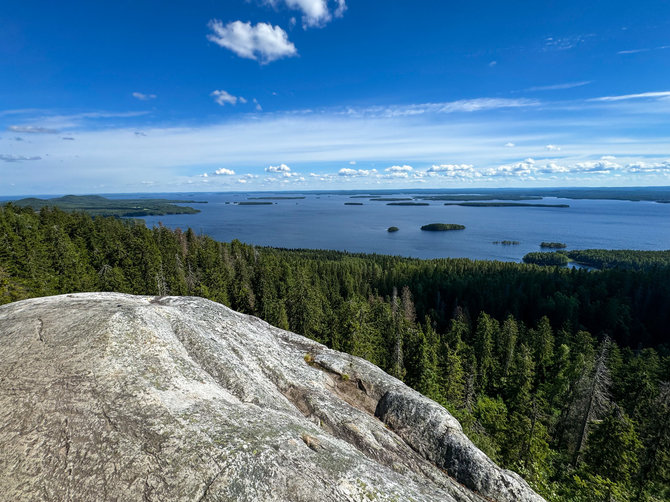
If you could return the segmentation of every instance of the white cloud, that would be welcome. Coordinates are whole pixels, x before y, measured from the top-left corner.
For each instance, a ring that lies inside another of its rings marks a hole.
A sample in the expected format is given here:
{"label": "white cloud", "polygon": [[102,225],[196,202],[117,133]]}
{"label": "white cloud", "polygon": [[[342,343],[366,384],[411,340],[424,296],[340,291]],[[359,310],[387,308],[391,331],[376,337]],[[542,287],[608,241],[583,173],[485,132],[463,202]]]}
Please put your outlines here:
{"label": "white cloud", "polygon": [[335,17],[342,17],[347,8],[345,0],[336,0],[337,6],[334,12]]}
{"label": "white cloud", "polygon": [[364,115],[378,116],[388,118],[420,115],[434,113],[467,113],[510,108],[516,108],[535,107],[540,105],[540,101],[532,99],[486,98],[473,98],[475,99],[460,100],[448,102],[429,103],[405,105],[375,106],[364,108],[347,108],[345,112],[349,116]]}
{"label": "white cloud", "polygon": [[589,84],[593,81],[582,81],[578,82],[574,82],[559,84],[548,85],[542,86],[536,86],[525,89],[528,91],[541,91],[562,90],[574,88],[584,86]]}
{"label": "white cloud", "polygon": [[507,142],[504,146],[508,148],[514,148],[516,146],[515,143],[511,142]]}
{"label": "white cloud", "polygon": [[408,165],[404,165],[400,166],[399,165],[395,165],[385,169],[386,172],[396,173],[403,172],[409,172],[413,171],[413,167]]}
{"label": "white cloud", "polygon": [[280,164],[282,165],[274,166],[270,165],[269,167],[265,169],[266,172],[279,173],[287,173],[291,171],[291,168],[285,164]]}
{"label": "white cloud", "polygon": [[235,171],[230,169],[224,168],[219,168],[221,169],[217,169],[214,174],[219,175],[223,175],[227,176],[231,175],[235,175]]}
{"label": "white cloud", "polygon": [[60,132],[59,130],[44,127],[36,126],[21,126],[13,125],[6,128],[10,131],[19,133],[42,134],[56,134]]}
{"label": "white cloud", "polygon": [[481,173],[475,170],[473,165],[469,164],[442,164],[440,165],[432,165],[427,171],[428,175],[433,176],[444,176],[452,178],[472,178],[481,177]]}
{"label": "white cloud", "polygon": [[501,165],[495,168],[489,168],[484,171],[485,175],[493,177],[500,176],[504,177],[517,176],[523,177],[532,175],[535,169],[535,159],[529,158],[522,161],[510,164]]}
{"label": "white cloud", "polygon": [[650,92],[634,94],[623,95],[613,96],[607,96],[596,98],[589,99],[588,101],[607,102],[629,100],[635,99],[656,98],[670,98],[670,91],[662,91],[660,92]]}
{"label": "white cloud", "polygon": [[560,151],[561,149],[561,147],[553,144],[549,144],[545,146],[545,149],[549,151]]}
{"label": "white cloud", "polygon": [[224,90],[215,90],[210,94],[214,99],[215,102],[223,107],[226,103],[227,104],[235,105],[238,101],[243,104],[247,102],[245,98],[241,97],[234,96]]}
{"label": "white cloud", "polygon": [[648,48],[644,48],[628,50],[621,50],[616,53],[620,55],[633,54],[658,50],[670,49],[670,46],[660,46],[658,47]]}
{"label": "white cloud", "polygon": [[28,156],[8,154],[0,154],[0,160],[6,162],[13,162],[28,161],[41,160],[41,157],[37,156]]}
{"label": "white cloud", "polygon": [[670,160],[659,162],[649,162],[639,161],[627,164],[626,166],[626,170],[631,173],[638,174],[663,173],[670,173]]}
{"label": "white cloud", "polygon": [[256,98],[255,99],[254,97],[253,102],[255,105],[256,112],[257,111],[262,111],[262,106],[261,106]]}
{"label": "white cloud", "polygon": [[377,169],[368,170],[364,170],[360,169],[359,170],[348,168],[343,168],[338,171],[338,176],[359,177],[365,177],[377,174]]}
{"label": "white cloud", "polygon": [[594,36],[589,34],[587,35],[578,35],[563,37],[549,37],[545,39],[544,50],[549,51],[559,51],[568,50],[576,47],[584,42],[588,38]]}
{"label": "white cloud", "polygon": [[259,23],[252,26],[250,22],[235,21],[224,25],[220,20],[211,20],[208,25],[212,33],[207,35],[208,40],[230,50],[241,57],[258,61],[264,64],[286,57],[291,57],[297,55],[297,50],[294,44],[288,40],[288,35],[282,28],[265,23]]}
{"label": "white cloud", "polygon": [[599,160],[597,161],[591,161],[579,162],[574,165],[574,170],[579,171],[584,173],[603,174],[607,174],[615,170],[621,169],[623,167],[619,164],[611,161],[605,160]]}
{"label": "white cloud", "polygon": [[351,160],[353,161],[349,161],[349,165],[356,165],[357,163],[358,162]]}
{"label": "white cloud", "polygon": [[142,101],[146,101],[154,99],[157,97],[155,94],[147,94],[139,92],[133,92],[132,95],[135,98]]}
{"label": "white cloud", "polygon": [[[301,11],[303,15],[302,20],[304,28],[311,27],[321,27],[331,21],[333,16],[338,17],[342,17],[347,8],[346,4],[346,0],[335,0],[334,10],[331,12],[329,5],[329,0],[266,0],[267,3],[276,6],[280,3],[285,4],[288,8]],[[292,17],[292,24],[295,24],[295,19]]]}

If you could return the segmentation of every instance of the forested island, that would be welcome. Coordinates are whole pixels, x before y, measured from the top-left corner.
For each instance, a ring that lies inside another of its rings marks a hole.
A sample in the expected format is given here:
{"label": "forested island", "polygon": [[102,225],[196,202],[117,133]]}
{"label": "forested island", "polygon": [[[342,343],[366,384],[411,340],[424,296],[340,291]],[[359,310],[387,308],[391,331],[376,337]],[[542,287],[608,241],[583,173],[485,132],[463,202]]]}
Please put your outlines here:
{"label": "forested island", "polygon": [[386,204],[386,205],[391,206],[427,206],[431,205],[429,203],[421,202],[391,202]]}
{"label": "forested island", "polygon": [[375,198],[371,198],[368,200],[373,201],[395,202],[402,201],[410,201],[414,200],[410,197],[377,197]]}
{"label": "forested island", "polygon": [[563,249],[567,248],[567,244],[566,243],[556,242],[542,242],[540,245],[541,248],[559,249]]}
{"label": "forested island", "polygon": [[536,200],[541,200],[542,196],[532,195],[525,195],[517,193],[499,192],[497,191],[490,194],[445,194],[435,195],[417,196],[418,199],[436,201],[467,201],[465,202],[478,201],[509,200],[513,201]]}
{"label": "forested island", "polygon": [[365,205],[361,202],[345,202],[344,205],[355,206],[360,206]]}
{"label": "forested island", "polygon": [[264,196],[260,197],[248,197],[248,200],[301,200],[307,198],[304,196]]}
{"label": "forested island", "polygon": [[96,195],[77,196],[72,194],[67,196],[49,199],[29,198],[21,199],[13,202],[14,206],[25,207],[30,207],[36,210],[49,206],[56,207],[66,211],[84,211],[92,215],[105,216],[132,217],[138,217],[154,215],[181,214],[195,214],[201,211],[190,207],[175,205],[179,203],[183,204],[190,203],[201,203],[193,200],[145,199],[110,199]]}
{"label": "forested island", "polygon": [[435,223],[425,225],[421,226],[421,231],[444,231],[461,230],[466,229],[464,225],[457,224]]}
{"label": "forested island", "polygon": [[395,226],[392,226],[387,229],[387,232],[391,233],[399,231],[399,228]]}
{"label": "forested island", "polygon": [[222,243],[189,230],[149,229],[141,222],[45,208],[38,212],[10,204],[0,208],[0,304],[31,297],[86,291],[115,291],[145,295],[193,295],[208,298],[341,350],[365,358],[446,407],[460,420],[467,434],[496,462],[521,474],[546,500],[575,502],[617,500],[665,501],[670,493],[670,356],[668,330],[670,323],[670,253],[649,255],[644,252],[588,250],[587,255],[604,263],[615,258],[637,266],[596,271],[461,259],[422,260],[378,255],[359,255],[330,251],[287,250],[249,246],[237,241]]}
{"label": "forested island", "polygon": [[498,244],[506,246],[517,245],[521,244],[520,243],[519,241],[513,240],[504,240],[500,241],[493,241],[493,244]]}
{"label": "forested island", "polygon": [[445,206],[481,207],[535,207],[558,208],[569,208],[569,204],[544,204],[532,203],[510,202],[461,202],[459,203],[444,203]]}

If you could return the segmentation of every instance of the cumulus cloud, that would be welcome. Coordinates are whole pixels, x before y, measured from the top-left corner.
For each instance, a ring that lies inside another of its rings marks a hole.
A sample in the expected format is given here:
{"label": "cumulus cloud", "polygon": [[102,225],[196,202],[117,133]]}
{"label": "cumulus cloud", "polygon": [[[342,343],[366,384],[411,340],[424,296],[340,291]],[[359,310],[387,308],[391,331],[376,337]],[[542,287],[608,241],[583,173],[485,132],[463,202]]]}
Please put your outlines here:
{"label": "cumulus cloud", "polygon": [[41,160],[41,157],[37,156],[33,156],[31,157],[19,155],[7,154],[0,154],[0,160],[7,162],[15,162],[28,161]]}
{"label": "cumulus cloud", "polygon": [[509,142],[504,145],[504,146],[508,148],[514,148],[516,146],[515,143],[511,142]]}
{"label": "cumulus cloud", "polygon": [[[347,8],[346,4],[346,0],[337,0],[329,2],[329,0],[266,0],[266,3],[275,6],[282,4],[291,9],[299,10],[303,13],[302,20],[304,28],[311,27],[321,27],[331,21],[333,17],[342,17]],[[295,19],[293,18],[292,24],[295,24]],[[333,8],[331,13],[331,4]]]}
{"label": "cumulus cloud", "polygon": [[639,161],[631,163],[626,165],[626,170],[631,173],[638,174],[668,173],[670,173],[670,160],[659,162],[649,162]]}
{"label": "cumulus cloud", "polygon": [[139,92],[133,92],[132,95],[135,98],[141,101],[148,101],[156,98],[157,96],[154,94],[147,94]]}
{"label": "cumulus cloud", "polygon": [[214,174],[219,175],[224,175],[226,176],[235,175],[235,171],[230,169],[224,168],[220,168],[215,171]]}
{"label": "cumulus cloud", "polygon": [[490,168],[484,171],[485,175],[494,177],[498,176],[502,177],[521,176],[532,176],[535,170],[535,160],[531,158],[528,158],[522,161],[510,164],[505,164],[494,168]]}
{"label": "cumulus cloud", "polygon": [[39,134],[56,134],[61,131],[55,129],[37,126],[26,126],[12,125],[8,127],[9,131],[20,133]]}
{"label": "cumulus cloud", "polygon": [[377,169],[366,170],[360,169],[359,170],[348,168],[343,168],[338,171],[338,176],[357,177],[365,177],[377,174]]}
{"label": "cumulus cloud", "polygon": [[247,102],[245,98],[241,97],[234,96],[224,90],[214,90],[210,95],[214,100],[218,104],[222,106],[228,104],[235,105],[238,101],[243,104]]}
{"label": "cumulus cloud", "polygon": [[255,99],[254,97],[253,102],[255,106],[256,111],[262,111],[262,107],[256,98]]}
{"label": "cumulus cloud", "polygon": [[670,169],[670,162],[666,161],[650,162],[637,162],[625,165],[605,159],[566,163],[562,164],[552,161],[539,161],[529,158],[519,162],[502,165],[494,168],[484,169],[483,174],[487,177],[517,177],[531,179],[546,176],[555,177],[559,175],[569,175],[574,176],[609,175],[615,172],[644,173],[664,173],[666,168]]}
{"label": "cumulus cloud", "polygon": [[440,165],[432,165],[427,171],[428,175],[433,176],[444,176],[452,178],[472,178],[481,177],[481,173],[475,170],[473,165],[467,164],[442,164]]}
{"label": "cumulus cloud", "polygon": [[218,45],[232,51],[240,57],[258,61],[263,65],[279,59],[297,55],[297,50],[294,44],[288,40],[288,35],[282,28],[265,23],[260,23],[253,25],[249,22],[234,21],[225,25],[219,20],[211,20],[208,25],[212,33],[208,34],[207,38]]}
{"label": "cumulus cloud", "polygon": [[615,170],[621,169],[623,167],[619,164],[608,160],[599,160],[597,161],[590,161],[580,162],[575,164],[575,170],[585,173],[600,174],[607,174]]}
{"label": "cumulus cloud", "polygon": [[275,166],[270,165],[269,167],[265,169],[266,172],[279,173],[287,173],[291,171],[291,169],[288,165],[284,164],[279,164],[281,165]]}
{"label": "cumulus cloud", "polygon": [[395,165],[385,169],[386,172],[396,173],[403,172],[409,172],[413,171],[413,167],[408,165],[404,165],[400,166],[399,165]]}
{"label": "cumulus cloud", "polygon": [[553,144],[549,144],[545,146],[545,149],[549,151],[560,151],[561,149],[561,147]]}

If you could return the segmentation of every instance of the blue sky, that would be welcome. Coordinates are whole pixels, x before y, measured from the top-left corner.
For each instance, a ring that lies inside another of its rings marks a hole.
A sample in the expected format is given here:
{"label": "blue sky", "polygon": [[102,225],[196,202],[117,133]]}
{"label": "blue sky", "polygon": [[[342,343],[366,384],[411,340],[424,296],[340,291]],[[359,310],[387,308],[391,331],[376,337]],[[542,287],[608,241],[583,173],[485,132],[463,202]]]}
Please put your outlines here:
{"label": "blue sky", "polygon": [[0,12],[0,194],[386,188],[669,185],[670,179],[670,1],[473,1],[259,0],[59,2],[4,2]]}

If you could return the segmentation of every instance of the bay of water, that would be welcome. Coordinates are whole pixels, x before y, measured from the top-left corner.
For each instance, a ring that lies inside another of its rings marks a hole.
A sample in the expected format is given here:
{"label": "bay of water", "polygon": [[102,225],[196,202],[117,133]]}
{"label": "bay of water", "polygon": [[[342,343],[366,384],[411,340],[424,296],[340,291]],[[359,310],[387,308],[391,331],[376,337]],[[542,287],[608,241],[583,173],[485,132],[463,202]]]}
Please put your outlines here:
{"label": "bay of water", "polygon": [[[287,248],[331,249],[360,253],[388,254],[422,258],[460,257],[476,259],[518,261],[528,252],[541,250],[540,243],[544,241],[565,242],[570,250],[590,248],[658,250],[670,249],[670,204],[608,200],[575,200],[548,198],[531,203],[570,204],[569,208],[523,207],[479,207],[445,206],[443,201],[430,201],[430,206],[388,206],[386,202],[372,201],[340,193],[320,194],[309,193],[295,194],[306,198],[297,200],[274,200],[272,205],[236,205],[252,197],[289,196],[285,192],[276,194],[260,193],[186,193],[116,195],[112,197],[163,197],[207,201],[207,204],[190,204],[202,211],[195,215],[167,215],[144,218],[150,228],[160,222],[170,228],[189,228],[221,241],[236,239],[249,244]],[[462,231],[434,232],[420,231],[422,224],[435,223],[459,223],[467,227]],[[492,243],[504,240],[520,241],[520,245],[506,246]],[[388,226],[397,226],[400,230],[394,233],[387,233]],[[363,206],[348,206],[344,202],[362,202]],[[396,196],[408,197],[406,192]]]}

